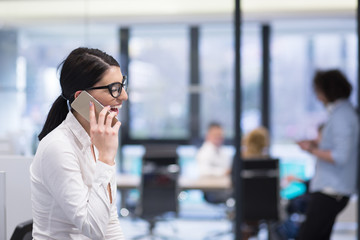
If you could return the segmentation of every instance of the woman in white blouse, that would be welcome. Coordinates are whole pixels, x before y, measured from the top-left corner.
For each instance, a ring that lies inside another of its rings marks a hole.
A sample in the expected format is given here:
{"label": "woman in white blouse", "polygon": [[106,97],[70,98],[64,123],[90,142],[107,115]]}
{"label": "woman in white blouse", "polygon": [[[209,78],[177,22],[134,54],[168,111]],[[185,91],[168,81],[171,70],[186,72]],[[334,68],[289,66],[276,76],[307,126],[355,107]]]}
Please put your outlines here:
{"label": "woman in white blouse", "polygon": [[[124,89],[126,77],[122,75],[118,62],[112,57],[97,49],[77,48],[62,62],[60,81],[62,92],[53,104],[51,108],[42,131],[39,136],[40,142],[31,167],[33,218],[33,238],[38,240],[45,239],[123,239],[123,234],[119,223],[116,205],[115,158],[118,146],[118,133],[121,123],[117,122],[113,127],[111,123],[121,105],[128,97]],[[68,106],[85,90],[106,107],[101,111],[98,118],[95,117],[94,103],[89,105],[90,122]],[[112,112],[106,116],[107,111]]]}

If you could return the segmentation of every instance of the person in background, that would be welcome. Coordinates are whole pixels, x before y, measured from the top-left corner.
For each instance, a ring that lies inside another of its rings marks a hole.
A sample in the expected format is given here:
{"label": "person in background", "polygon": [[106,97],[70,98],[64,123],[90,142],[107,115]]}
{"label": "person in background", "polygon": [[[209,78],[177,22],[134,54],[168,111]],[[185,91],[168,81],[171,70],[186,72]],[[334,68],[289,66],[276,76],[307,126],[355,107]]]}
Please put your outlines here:
{"label": "person in background", "polygon": [[359,119],[357,114],[349,99],[351,93],[352,87],[344,75],[338,70],[330,70],[328,71],[318,71],[315,75],[313,81],[313,86],[318,99],[323,103],[328,112],[328,119],[325,124],[322,133],[321,139],[319,143],[314,140],[305,140],[298,143],[302,150],[306,151],[316,157],[316,168],[315,173],[310,183],[310,197],[306,212],[306,218],[300,228],[298,240],[326,240],[330,239],[333,225],[338,214],[344,209],[348,202],[351,195],[356,192],[357,170],[359,123]]}
{"label": "person in background", "polygon": [[[224,138],[224,134],[222,126],[218,123],[213,122],[209,124],[206,135],[205,141],[200,148],[197,153],[196,158],[199,174],[200,177],[216,177],[229,176],[231,172],[231,158],[225,151],[223,147]],[[204,196],[205,200],[212,203],[220,203],[224,202],[231,197],[231,191],[205,191]]]}
{"label": "person in background", "polygon": [[[289,185],[290,183],[297,182],[301,183],[305,185],[305,192],[293,198],[289,199],[286,209],[287,217],[284,221],[275,226],[275,232],[279,240],[297,239],[300,227],[305,215],[310,198],[309,189],[310,179],[304,179],[294,175],[289,175],[284,177],[284,185]],[[314,144],[318,145],[321,139],[322,133],[321,134],[324,124],[320,124],[317,130],[317,137],[314,141]]]}
{"label": "person in background", "polygon": [[[77,48],[71,52],[61,65],[60,83],[62,93],[52,105],[43,128],[39,136],[40,142],[30,169],[31,179],[33,218],[33,239],[107,239],[120,240],[124,239],[118,217],[116,203],[115,158],[118,146],[118,132],[121,124],[119,120],[113,127],[111,123],[122,104],[128,97],[124,89],[126,82],[126,77],[122,75],[118,62],[111,56],[97,49]],[[90,122],[68,106],[85,90],[104,106],[97,119],[95,116],[94,103],[89,103]]]}
{"label": "person in background", "polygon": [[[255,128],[249,132],[243,137],[241,149],[241,155],[242,160],[249,161],[257,159],[265,159],[269,158],[269,134],[267,129],[263,125]],[[259,229],[260,221],[251,221],[244,219],[244,223],[242,227],[242,240],[246,240],[258,234]],[[234,175],[233,178],[234,180]]]}
{"label": "person in background", "polygon": [[242,158],[245,159],[251,159],[268,158],[269,156],[269,137],[268,130],[264,127],[261,126],[254,129],[244,136],[242,143]]}

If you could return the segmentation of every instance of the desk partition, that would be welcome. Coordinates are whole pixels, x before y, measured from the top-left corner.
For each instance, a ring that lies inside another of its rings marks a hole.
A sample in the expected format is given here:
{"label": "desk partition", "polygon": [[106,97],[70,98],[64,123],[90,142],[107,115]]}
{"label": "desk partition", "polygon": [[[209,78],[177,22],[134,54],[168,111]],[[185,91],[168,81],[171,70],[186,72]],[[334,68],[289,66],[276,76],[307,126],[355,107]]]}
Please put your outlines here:
{"label": "desk partition", "polygon": [[4,171],[0,171],[0,240],[5,240],[6,238],[6,181],[6,174]]}
{"label": "desk partition", "polygon": [[[6,232],[6,239],[10,239],[11,235],[18,224],[28,220],[32,219],[31,193],[30,188],[30,174],[29,170],[32,159],[32,157],[19,156],[15,155],[0,155],[0,171],[6,172],[6,176],[5,185],[6,191],[5,195],[6,199],[6,231],[0,231],[0,236]],[[0,224],[4,222],[0,219]],[[2,200],[2,192],[0,197]]]}

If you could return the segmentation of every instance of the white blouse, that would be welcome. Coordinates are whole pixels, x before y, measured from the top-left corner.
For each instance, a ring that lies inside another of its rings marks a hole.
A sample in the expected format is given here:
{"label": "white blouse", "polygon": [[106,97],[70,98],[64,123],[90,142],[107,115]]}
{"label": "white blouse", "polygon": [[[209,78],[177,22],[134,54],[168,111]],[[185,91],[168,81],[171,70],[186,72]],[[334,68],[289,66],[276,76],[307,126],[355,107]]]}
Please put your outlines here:
{"label": "white blouse", "polygon": [[[91,150],[91,142],[89,136],[70,111],[65,120],[55,129],[46,136],[40,143],[30,169],[31,179],[33,215],[33,238],[37,240],[48,239],[112,239],[120,240],[124,239],[118,218],[116,203],[116,188],[115,173],[116,167],[95,160]],[[112,198],[111,204],[107,188],[110,182]],[[94,153],[97,157],[97,149]]]}

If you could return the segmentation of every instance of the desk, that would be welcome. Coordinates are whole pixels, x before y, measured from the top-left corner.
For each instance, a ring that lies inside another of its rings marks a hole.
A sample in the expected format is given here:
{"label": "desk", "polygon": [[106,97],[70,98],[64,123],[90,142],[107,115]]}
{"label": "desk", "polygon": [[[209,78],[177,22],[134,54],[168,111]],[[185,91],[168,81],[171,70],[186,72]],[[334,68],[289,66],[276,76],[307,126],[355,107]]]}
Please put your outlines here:
{"label": "desk", "polygon": [[[183,176],[180,176],[179,181],[179,189],[182,190],[225,190],[231,188],[231,181],[230,177],[207,177],[191,178]],[[117,188],[120,190],[125,190],[138,188],[140,185],[140,176],[124,174],[117,174]]]}
{"label": "desk", "polygon": [[182,190],[190,190],[194,189],[206,191],[209,190],[226,190],[231,188],[231,178],[226,176],[227,177],[201,177],[197,178],[181,177],[179,179],[179,188]]}
{"label": "desk", "polygon": [[[178,184],[179,190],[204,190],[202,191],[211,190],[224,190],[231,189],[231,178],[227,176],[225,177],[203,177],[195,178],[180,176]],[[139,188],[140,184],[141,177],[136,175],[122,174],[118,174],[116,178],[117,180],[117,188],[121,191],[122,199],[120,203],[122,209],[125,207],[125,203],[123,200],[127,194],[127,190]]]}
{"label": "desk", "polygon": [[117,174],[116,178],[118,191],[119,190],[124,190],[135,189],[139,187],[140,183],[140,176],[127,174]]}

